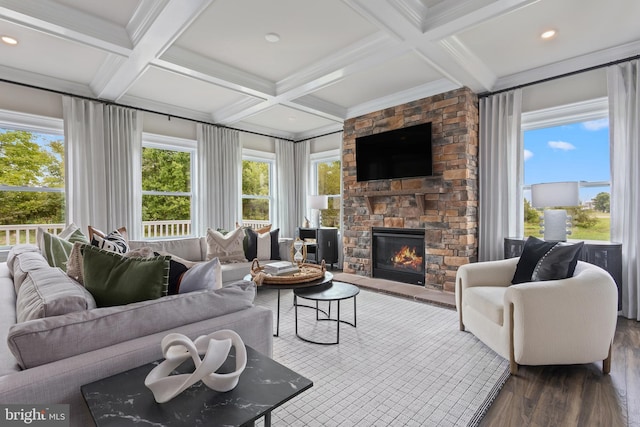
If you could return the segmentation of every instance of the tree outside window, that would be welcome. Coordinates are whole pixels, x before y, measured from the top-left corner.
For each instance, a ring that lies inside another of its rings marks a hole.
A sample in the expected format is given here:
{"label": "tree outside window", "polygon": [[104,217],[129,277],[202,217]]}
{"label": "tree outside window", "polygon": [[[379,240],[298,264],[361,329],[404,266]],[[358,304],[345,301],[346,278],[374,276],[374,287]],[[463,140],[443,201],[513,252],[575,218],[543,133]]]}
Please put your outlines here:
{"label": "tree outside window", "polygon": [[[64,139],[61,133],[48,133],[0,127],[0,225],[37,225],[54,224],[62,227],[65,222],[64,164]],[[8,227],[0,237],[0,245],[11,245],[25,242],[16,240],[16,231]]]}
{"label": "tree outside window", "polygon": [[319,195],[328,195],[328,209],[321,210],[321,226],[328,227],[340,227],[340,210],[341,198],[340,194],[341,176],[341,163],[339,160],[320,162],[316,162],[317,190]]}
{"label": "tree outside window", "polygon": [[251,160],[243,159],[242,180],[242,217],[243,221],[270,221],[271,215],[270,207],[271,205],[271,162],[267,161]]}
{"label": "tree outside window", "polygon": [[191,235],[192,190],[191,173],[192,153],[188,151],[182,151],[144,146],[142,150],[142,219],[144,227],[144,237],[152,237],[168,235]]}

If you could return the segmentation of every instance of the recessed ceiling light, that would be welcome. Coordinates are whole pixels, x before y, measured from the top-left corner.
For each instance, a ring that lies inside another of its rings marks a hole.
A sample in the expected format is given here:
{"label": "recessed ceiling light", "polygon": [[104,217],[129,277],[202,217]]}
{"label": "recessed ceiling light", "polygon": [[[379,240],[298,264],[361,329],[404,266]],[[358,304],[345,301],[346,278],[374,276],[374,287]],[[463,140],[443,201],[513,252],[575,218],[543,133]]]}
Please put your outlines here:
{"label": "recessed ceiling light", "polygon": [[547,30],[542,33],[540,37],[543,39],[547,40],[553,38],[558,33],[554,30]]}
{"label": "recessed ceiling light", "polygon": [[18,40],[10,36],[7,36],[5,35],[0,37],[1,41],[8,45],[16,45],[18,44]]}
{"label": "recessed ceiling light", "polygon": [[269,33],[265,35],[265,40],[271,43],[275,43],[279,41],[280,41],[280,36],[276,33]]}

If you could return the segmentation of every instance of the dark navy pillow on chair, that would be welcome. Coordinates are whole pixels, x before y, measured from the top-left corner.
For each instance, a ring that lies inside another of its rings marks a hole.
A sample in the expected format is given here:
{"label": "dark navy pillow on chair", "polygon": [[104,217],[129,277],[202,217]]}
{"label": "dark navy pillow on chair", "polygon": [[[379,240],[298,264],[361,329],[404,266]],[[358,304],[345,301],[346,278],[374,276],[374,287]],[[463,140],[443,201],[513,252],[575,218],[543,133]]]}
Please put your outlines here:
{"label": "dark navy pillow on chair", "polygon": [[522,253],[518,262],[515,274],[512,280],[512,284],[518,284],[532,281],[532,275],[540,259],[552,248],[558,243],[556,242],[547,242],[536,237],[530,236],[525,242]]}

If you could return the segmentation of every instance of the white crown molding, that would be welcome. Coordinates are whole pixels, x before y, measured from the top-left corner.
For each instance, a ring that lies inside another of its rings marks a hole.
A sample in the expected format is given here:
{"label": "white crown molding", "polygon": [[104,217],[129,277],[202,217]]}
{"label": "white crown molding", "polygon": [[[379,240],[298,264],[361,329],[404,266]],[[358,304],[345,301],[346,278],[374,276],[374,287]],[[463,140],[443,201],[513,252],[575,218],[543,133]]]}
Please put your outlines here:
{"label": "white crown molding", "polygon": [[153,61],[153,65],[165,69],[239,92],[264,99],[276,95],[276,85],[272,82],[236,68],[202,56],[182,48],[175,46],[170,48],[159,58]]}
{"label": "white crown molding", "polygon": [[109,82],[115,72],[126,62],[126,58],[113,54],[108,54],[107,56],[95,74],[89,86],[94,94],[98,94],[101,88],[105,87]]}
{"label": "white crown molding", "polygon": [[248,117],[248,115],[243,115],[252,108],[258,106],[264,102],[264,99],[259,99],[246,97],[237,102],[229,105],[212,113],[211,116],[215,123],[224,124],[229,124],[243,119]]}
{"label": "white crown molding", "polygon": [[125,28],[129,36],[132,41],[133,45],[137,45],[140,41],[142,37],[151,26],[157,17],[167,4],[167,0],[140,0],[139,4]]}
{"label": "white crown molding", "polygon": [[63,119],[59,118],[49,117],[20,112],[0,109],[0,126],[7,126],[15,129],[36,132],[62,134],[64,123]]}
{"label": "white crown molding", "polygon": [[275,138],[279,138],[294,141],[295,139],[295,134],[290,132],[275,129],[267,127],[244,122],[238,122],[232,126],[233,128],[241,131],[245,131],[251,133],[256,133],[264,135],[268,137]]}
{"label": "white crown molding", "polygon": [[164,103],[150,100],[130,95],[125,95],[118,100],[119,104],[151,111],[164,115],[185,118],[212,124],[217,124],[212,122],[211,115],[207,113]]}
{"label": "white crown molding", "polygon": [[326,134],[344,130],[343,129],[343,123],[336,123],[317,128],[307,131],[296,133],[295,134],[293,139],[297,142],[298,141],[319,137]]}
{"label": "white crown molding", "polygon": [[293,108],[331,120],[341,122],[345,119],[347,111],[344,107],[338,105],[311,95],[307,95],[291,101],[285,102],[282,103]]}
{"label": "white crown molding", "polygon": [[390,4],[403,15],[408,22],[414,27],[422,32],[425,20],[428,15],[429,8],[424,5],[421,0],[389,0]]}
{"label": "white crown molding", "polygon": [[603,97],[595,99],[574,103],[528,112],[522,114],[521,126],[523,131],[532,129],[543,128],[600,119],[604,117],[608,117],[609,107],[608,97]]}
{"label": "white crown molding", "polygon": [[347,119],[392,107],[452,90],[460,88],[460,86],[447,79],[442,79],[416,87],[405,90],[400,92],[358,105],[347,110]]}
{"label": "white crown molding", "polygon": [[79,96],[90,97],[95,97],[89,86],[82,84],[27,71],[0,65],[0,74],[4,80],[20,83],[38,88],[66,93]]}
{"label": "white crown molding", "polygon": [[547,65],[522,72],[498,78],[494,86],[491,90],[496,91],[512,87],[520,86],[550,78],[604,64],[637,55],[640,50],[640,41],[637,41],[596,52],[579,56]]}
{"label": "white crown molding", "polygon": [[125,29],[111,22],[50,0],[41,0],[34,2],[19,0],[1,0],[0,5],[0,18],[31,28],[44,33],[100,49],[105,51],[127,56],[131,52],[132,44]]}

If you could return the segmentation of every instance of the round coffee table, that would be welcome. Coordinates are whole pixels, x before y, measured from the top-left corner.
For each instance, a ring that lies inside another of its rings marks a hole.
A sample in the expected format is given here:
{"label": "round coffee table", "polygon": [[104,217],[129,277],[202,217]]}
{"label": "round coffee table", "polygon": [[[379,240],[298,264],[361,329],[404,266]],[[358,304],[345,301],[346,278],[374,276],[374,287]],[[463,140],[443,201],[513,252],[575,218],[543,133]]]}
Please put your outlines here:
{"label": "round coffee table", "polygon": [[[280,291],[288,289],[299,289],[313,287],[324,284],[331,283],[333,278],[333,274],[329,272],[325,272],[324,277],[320,279],[308,282],[294,284],[290,283],[276,284],[278,283],[270,283],[268,284],[264,283],[259,287],[270,289],[277,289],[278,293],[277,304],[277,309],[276,313],[277,317],[276,324],[276,330],[275,337],[279,337],[280,309]],[[244,278],[244,280],[253,281],[251,274],[247,274]]]}
{"label": "round coffee table", "polygon": [[[332,282],[307,288],[294,289],[295,325],[296,336],[304,341],[316,344],[329,345],[339,344],[340,328],[340,323],[344,323],[356,327],[357,316],[356,315],[356,297],[361,290],[356,286],[342,282],[332,281]],[[306,307],[316,309],[316,321],[332,321],[336,322],[336,342],[321,342],[302,337],[298,332],[298,307]],[[340,302],[353,297],[354,311],[353,323],[340,319]],[[298,304],[297,297],[304,299],[315,301],[315,307]],[[336,319],[331,318],[331,302],[337,301],[337,310]],[[318,301],[324,301],[329,303],[328,313],[318,307]],[[327,318],[320,318],[319,313],[325,314]]]}

